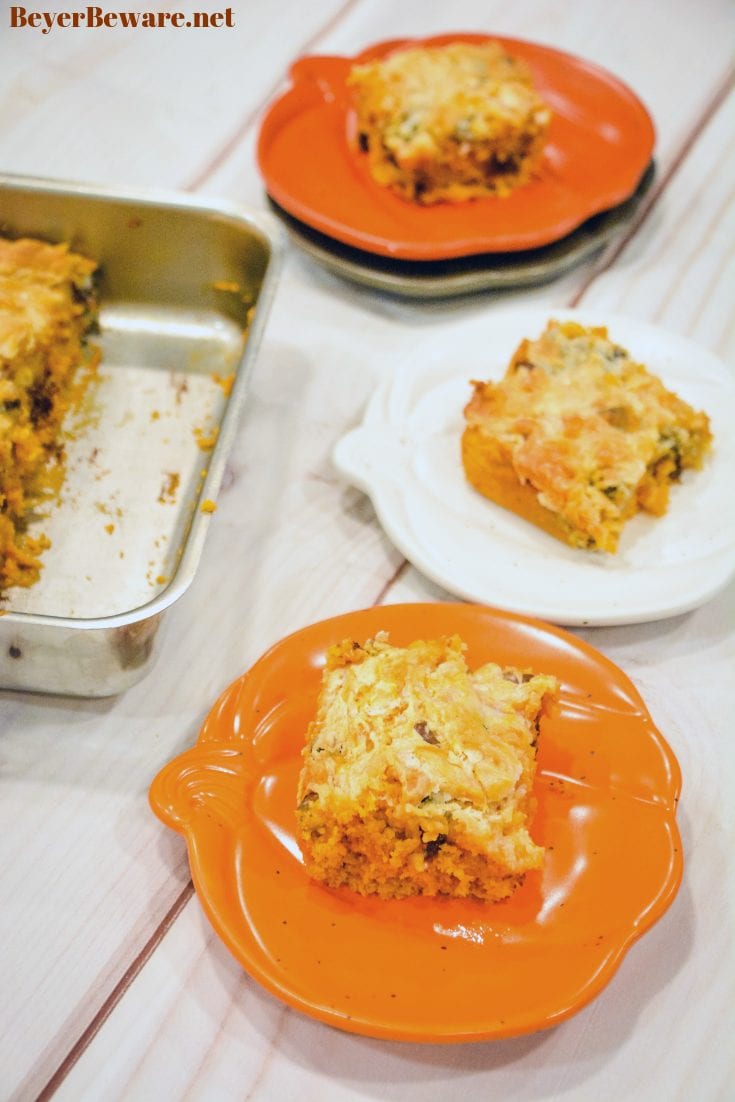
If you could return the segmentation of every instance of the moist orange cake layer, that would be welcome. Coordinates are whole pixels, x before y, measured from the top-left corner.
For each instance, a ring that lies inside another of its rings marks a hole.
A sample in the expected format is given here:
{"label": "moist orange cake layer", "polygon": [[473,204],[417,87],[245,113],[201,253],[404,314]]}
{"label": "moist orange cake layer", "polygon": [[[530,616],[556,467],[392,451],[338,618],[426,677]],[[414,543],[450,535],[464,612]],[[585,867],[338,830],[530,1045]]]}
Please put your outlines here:
{"label": "moist orange cake layer", "polygon": [[609,337],[607,329],[551,320],[539,339],[521,341],[501,382],[473,382],[474,393],[465,410],[466,426],[462,439],[462,460],[467,478],[479,492],[575,547],[615,552],[625,521],[640,510],[659,516],[667,510],[670,486],[679,480],[683,469],[700,467],[712,440],[707,414],[694,410]]}
{"label": "moist orange cake layer", "polygon": [[66,245],[52,245],[33,239],[8,240],[0,237],[0,593],[9,586],[29,586],[39,578],[40,555],[49,543],[43,535],[30,536],[26,527],[38,506],[59,490],[64,474],[64,452],[61,428],[66,411],[78,401],[82,387],[77,372],[81,365],[94,368],[99,353],[84,346],[84,337],[94,322],[95,306],[92,278],[96,265],[90,260],[70,252]]}
{"label": "moist orange cake layer", "polygon": [[375,181],[416,202],[459,201],[489,195],[502,196],[529,180],[541,156],[552,113],[534,89],[529,68],[521,61],[507,54],[497,42],[481,44],[456,43],[441,47],[405,49],[378,61],[353,67],[348,81],[357,113],[359,146],[367,155],[370,173]]}
{"label": "moist orange cake layer", "polygon": [[327,885],[390,898],[417,894],[467,896],[496,901],[511,895],[528,870],[541,868],[544,852],[528,833],[536,802],[532,794],[539,723],[545,703],[558,689],[554,678],[489,663],[470,673],[464,657],[464,645],[457,636],[395,647],[382,634],[362,644],[350,640],[329,649],[316,716],[309,729],[298,790],[297,824],[308,874]]}

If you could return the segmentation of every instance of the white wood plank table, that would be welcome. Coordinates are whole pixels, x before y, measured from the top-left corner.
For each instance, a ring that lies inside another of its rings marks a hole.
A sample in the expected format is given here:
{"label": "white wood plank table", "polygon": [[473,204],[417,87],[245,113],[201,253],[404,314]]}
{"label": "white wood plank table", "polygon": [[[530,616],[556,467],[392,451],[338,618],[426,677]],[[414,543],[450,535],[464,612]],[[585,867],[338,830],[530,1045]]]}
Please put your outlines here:
{"label": "white wood plank table", "polygon": [[[335,440],[358,420],[376,381],[397,370],[419,334],[510,304],[590,305],[652,321],[693,338],[732,363],[734,355],[735,150],[731,58],[735,11],[726,0],[523,1],[457,0],[451,7],[426,0],[283,0],[278,4],[233,2],[234,28],[193,31],[10,29],[8,4],[0,4],[0,170],[93,182],[196,190],[263,208],[265,201],[253,160],[258,121],[293,58],[305,52],[350,53],[382,38],[468,29],[535,39],[597,61],[627,81],[648,105],[656,122],[658,175],[641,216],[623,241],[549,286],[433,304],[409,304],[351,287],[290,250],[197,581],[168,617],[159,662],[143,682],[118,699],[92,702],[0,693],[0,1097],[80,1099],[435,1100],[722,1100],[735,1098],[733,909],[735,750],[731,729],[735,586],[694,613],[658,623],[579,632],[631,675],[681,762],[686,783],[679,816],[686,852],[685,882],[671,910],[631,951],[608,988],[585,1010],[553,1031],[502,1042],[443,1047],[391,1044],[339,1033],[283,1007],[244,974],[210,931],[191,888],[183,841],[162,828],[147,808],[147,788],[158,768],[195,739],[199,724],[218,692],[280,636],[324,616],[385,601],[450,599],[406,564],[383,536],[368,500],[336,479],[328,458]],[[157,1],[152,10],[212,10],[216,4]]]}

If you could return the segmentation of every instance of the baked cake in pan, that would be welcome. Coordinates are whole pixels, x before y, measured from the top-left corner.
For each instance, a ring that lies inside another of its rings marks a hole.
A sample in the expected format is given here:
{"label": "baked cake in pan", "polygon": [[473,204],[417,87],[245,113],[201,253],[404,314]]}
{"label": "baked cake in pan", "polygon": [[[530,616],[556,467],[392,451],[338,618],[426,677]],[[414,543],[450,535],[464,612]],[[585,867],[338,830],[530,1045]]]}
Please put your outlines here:
{"label": "baked cake in pan", "polygon": [[466,665],[463,644],[457,636],[395,647],[381,634],[363,644],[348,640],[328,651],[315,721],[310,725],[298,789],[298,827],[308,874],[325,884],[389,898],[418,894],[464,896],[496,901],[511,895],[527,871],[541,867],[544,852],[528,832],[535,805],[532,793],[539,722],[545,703],[557,690],[555,678],[488,663],[471,674]]}
{"label": "baked cake in pan", "polygon": [[521,342],[501,382],[473,382],[474,393],[465,410],[466,426],[462,439],[462,459],[467,479],[479,492],[574,547],[615,552],[625,521],[640,510],[659,516],[667,510],[670,488],[687,468],[700,468],[711,441],[708,415],[695,410],[609,338],[607,329],[551,320],[539,339]]}
{"label": "baked cake in pan", "polygon": [[404,49],[372,63],[354,66],[349,76],[358,122],[359,148],[367,154],[370,173],[376,182],[389,187],[407,199],[427,205],[441,200],[456,201],[490,195],[503,196],[528,180],[539,161],[552,112],[536,93],[528,67],[493,41],[482,44],[454,43],[446,46]]}
{"label": "baked cake in pan", "polygon": [[96,265],[92,261],[69,251],[66,245],[52,245],[33,239],[8,240],[0,237],[0,592],[8,586],[28,586],[37,580],[40,568],[39,555],[49,545],[45,536],[30,536],[26,528],[31,513],[43,500],[58,491],[64,474],[61,427],[66,411],[78,401],[83,385],[76,371],[83,363],[92,370],[99,356],[95,348],[85,347],[84,337],[94,323],[96,306],[92,278]]}

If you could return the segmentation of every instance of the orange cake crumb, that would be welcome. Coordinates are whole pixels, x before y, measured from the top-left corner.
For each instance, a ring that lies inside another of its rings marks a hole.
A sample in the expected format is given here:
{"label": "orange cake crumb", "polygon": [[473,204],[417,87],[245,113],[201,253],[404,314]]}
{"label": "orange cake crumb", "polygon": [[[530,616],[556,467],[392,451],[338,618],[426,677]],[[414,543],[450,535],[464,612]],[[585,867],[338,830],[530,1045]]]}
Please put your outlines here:
{"label": "orange cake crumb", "polygon": [[535,90],[529,68],[496,42],[474,43],[457,42],[442,46],[401,49],[380,60],[354,66],[349,77],[358,120],[358,141],[374,181],[395,191],[404,198],[423,204],[463,200],[490,195],[503,196],[529,180],[541,157],[552,113]]}
{"label": "orange cake crumb", "polygon": [[309,729],[298,790],[297,827],[308,874],[327,885],[390,898],[417,894],[467,896],[499,901],[512,893],[529,870],[541,868],[544,853],[528,832],[535,806],[532,792],[539,721],[547,701],[556,693],[557,683],[553,677],[489,663],[470,673],[464,657],[464,645],[457,636],[396,647],[382,633],[363,644],[348,640],[328,651],[316,716]]}
{"label": "orange cake crumb", "polygon": [[[44,535],[29,535],[28,524],[38,506],[58,492],[65,474],[62,423],[68,410],[76,408],[99,360],[99,350],[84,342],[96,319],[96,300],[93,284],[94,262],[71,252],[65,244],[53,245],[31,239],[10,240],[0,237],[0,592],[10,586],[29,586],[39,578],[41,553],[51,544]],[[80,378],[80,367],[88,368],[86,377]]]}
{"label": "orange cake crumb", "polygon": [[707,414],[694,410],[609,337],[607,329],[551,320],[538,339],[521,341],[502,381],[473,383],[474,393],[465,410],[466,425],[462,440],[462,459],[467,479],[479,492],[574,547],[615,552],[625,522],[640,510],[659,516],[667,511],[669,491],[685,469],[701,467],[712,438]]}

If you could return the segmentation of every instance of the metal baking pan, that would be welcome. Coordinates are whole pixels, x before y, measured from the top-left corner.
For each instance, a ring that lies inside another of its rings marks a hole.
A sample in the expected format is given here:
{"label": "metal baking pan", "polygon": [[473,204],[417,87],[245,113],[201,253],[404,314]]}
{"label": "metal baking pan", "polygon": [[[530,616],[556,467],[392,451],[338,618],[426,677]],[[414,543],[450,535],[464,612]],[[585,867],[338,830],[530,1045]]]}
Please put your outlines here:
{"label": "metal baking pan", "polygon": [[0,233],[10,237],[31,236],[54,242],[62,241],[100,263],[100,334],[92,338],[103,350],[99,381],[90,390],[66,446],[67,472],[60,498],[33,524],[51,539],[40,579],[33,587],[7,589],[0,602],[0,688],[92,697],[115,695],[140,679],[154,661],[156,633],[163,613],[189,587],[198,565],[211,515],[200,508],[204,502],[215,501],[246,394],[248,381],[274,289],[283,232],[268,215],[250,213],[230,204],[172,194],[119,192],[66,183],[0,175]]}

